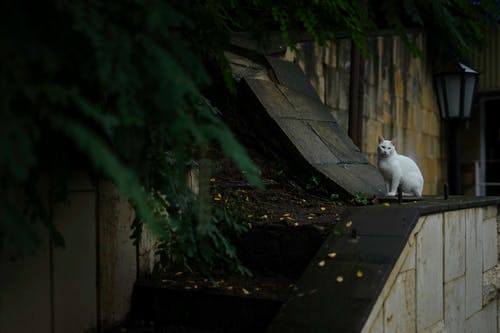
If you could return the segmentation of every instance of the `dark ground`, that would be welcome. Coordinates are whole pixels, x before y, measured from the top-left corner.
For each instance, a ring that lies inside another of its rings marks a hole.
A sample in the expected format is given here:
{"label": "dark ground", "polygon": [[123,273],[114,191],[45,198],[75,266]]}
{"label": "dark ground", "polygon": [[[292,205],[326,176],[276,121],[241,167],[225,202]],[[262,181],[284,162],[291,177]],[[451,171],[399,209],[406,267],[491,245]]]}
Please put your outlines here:
{"label": "dark ground", "polygon": [[[200,274],[184,272],[168,272],[150,282],[161,288],[176,290],[195,291],[252,298],[285,301],[294,287],[297,280],[323,241],[330,232],[335,232],[336,225],[341,221],[346,210],[352,203],[343,201],[333,195],[321,190],[321,185],[311,180],[302,182],[302,186],[297,185],[298,181],[281,167],[279,163],[263,156],[255,151],[248,151],[251,157],[261,170],[261,178],[265,185],[264,191],[250,187],[233,163],[221,158],[212,164],[212,176],[210,180],[210,195],[214,205],[228,205],[248,221],[248,231],[237,242],[238,255],[244,265],[252,271],[252,276],[244,276],[228,272],[222,272],[209,279]],[[208,332],[220,332],[217,330],[207,330],[179,325],[158,327],[155,323],[147,320],[140,322],[136,321],[117,328],[112,332],[183,332],[187,333]]]}

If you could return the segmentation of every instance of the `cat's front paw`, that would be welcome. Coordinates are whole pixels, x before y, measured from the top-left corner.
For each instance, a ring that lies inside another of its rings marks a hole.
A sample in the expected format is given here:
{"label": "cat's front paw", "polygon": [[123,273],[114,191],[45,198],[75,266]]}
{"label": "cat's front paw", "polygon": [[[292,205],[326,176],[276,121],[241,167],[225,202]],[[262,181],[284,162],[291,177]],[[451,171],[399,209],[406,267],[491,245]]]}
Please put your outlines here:
{"label": "cat's front paw", "polygon": [[396,196],[396,192],[390,191],[392,192],[388,192],[387,195],[390,196]]}

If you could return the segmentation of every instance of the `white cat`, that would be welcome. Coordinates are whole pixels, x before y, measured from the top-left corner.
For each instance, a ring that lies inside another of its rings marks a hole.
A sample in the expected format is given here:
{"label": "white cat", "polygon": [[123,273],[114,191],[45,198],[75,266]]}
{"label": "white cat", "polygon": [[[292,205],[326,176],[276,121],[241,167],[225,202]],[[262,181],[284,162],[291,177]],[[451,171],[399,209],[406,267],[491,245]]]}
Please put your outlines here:
{"label": "white cat", "polygon": [[395,147],[396,143],[396,139],[386,140],[381,136],[379,136],[378,153],[378,167],[385,181],[387,190],[387,195],[396,195],[399,186],[404,194],[412,194],[421,198],[424,181],[422,174],[416,163],[410,158],[406,156],[398,154]]}

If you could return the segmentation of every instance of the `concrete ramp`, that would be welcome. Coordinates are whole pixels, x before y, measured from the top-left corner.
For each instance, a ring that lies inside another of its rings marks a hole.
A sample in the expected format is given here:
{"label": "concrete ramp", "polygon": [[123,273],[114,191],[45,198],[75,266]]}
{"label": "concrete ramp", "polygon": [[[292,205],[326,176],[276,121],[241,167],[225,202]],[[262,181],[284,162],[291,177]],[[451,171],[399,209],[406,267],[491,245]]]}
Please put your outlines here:
{"label": "concrete ramp", "polygon": [[241,107],[262,141],[267,145],[272,145],[274,149],[281,152],[288,160],[292,162],[295,169],[306,170],[305,175],[309,172],[319,178],[321,185],[325,185],[334,193],[354,195],[359,194],[368,196],[383,195],[385,186],[382,178],[376,167],[371,165],[338,124],[327,107],[323,105],[317,95],[312,95],[310,83],[300,68],[296,65],[279,59],[267,58],[268,64],[272,70],[272,76],[278,83],[270,81],[250,78],[243,78],[240,83],[240,92],[243,102]]}

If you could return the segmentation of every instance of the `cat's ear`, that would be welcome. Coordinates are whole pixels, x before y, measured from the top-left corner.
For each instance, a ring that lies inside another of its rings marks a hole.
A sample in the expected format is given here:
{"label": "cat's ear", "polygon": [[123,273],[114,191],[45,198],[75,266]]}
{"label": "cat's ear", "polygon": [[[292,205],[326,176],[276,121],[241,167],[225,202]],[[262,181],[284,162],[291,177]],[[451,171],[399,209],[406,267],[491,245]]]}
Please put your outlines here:
{"label": "cat's ear", "polygon": [[395,138],[394,137],[391,141],[391,142],[395,147],[397,143],[397,139]]}
{"label": "cat's ear", "polygon": [[378,139],[379,143],[382,143],[385,139],[384,140],[383,136],[379,135]]}

